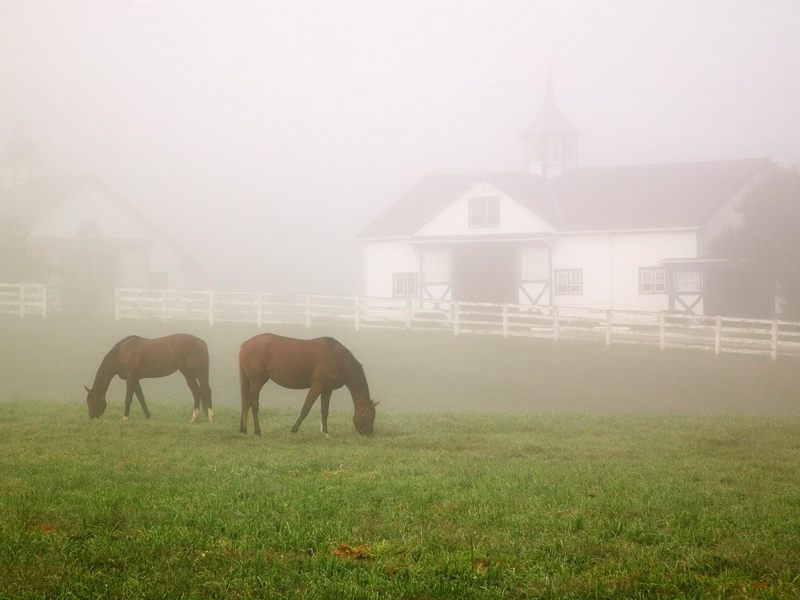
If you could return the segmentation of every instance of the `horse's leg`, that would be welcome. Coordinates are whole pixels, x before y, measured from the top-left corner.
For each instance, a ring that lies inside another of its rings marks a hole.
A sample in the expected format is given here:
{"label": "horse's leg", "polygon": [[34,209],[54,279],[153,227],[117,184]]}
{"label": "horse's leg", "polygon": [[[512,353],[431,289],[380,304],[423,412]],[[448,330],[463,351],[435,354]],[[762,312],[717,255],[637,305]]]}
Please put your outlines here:
{"label": "horse's leg", "polygon": [[312,386],[308,393],[300,414],[297,420],[290,431],[293,433],[297,433],[301,424],[308,414],[314,403],[322,391],[317,387]]}
{"label": "horse's leg", "polygon": [[213,423],[214,417],[215,416],[212,407],[212,394],[209,382],[208,370],[207,367],[197,376],[199,386],[201,391],[201,400],[204,400],[203,404],[209,423]]}
{"label": "horse's leg", "polygon": [[124,407],[124,414],[123,419],[127,421],[129,417],[130,408],[131,406],[134,393],[139,382],[135,380],[129,376],[126,380],[126,391]]}
{"label": "horse's leg", "polygon": [[141,386],[139,380],[136,380],[136,383],[134,391],[139,401],[146,419],[150,419],[150,413],[146,404]]}
{"label": "horse's leg", "polygon": [[262,434],[258,417],[259,407],[259,397],[261,386],[251,386],[249,391],[248,398],[249,405],[253,416],[254,426],[254,432],[257,436]]}
{"label": "horse's leg", "polygon": [[194,424],[197,420],[199,414],[200,408],[201,395],[202,393],[197,380],[193,374],[182,369],[181,372],[184,376],[187,384],[193,396],[194,402],[194,406],[190,423]]}
{"label": "horse's leg", "polygon": [[321,432],[327,436],[328,434],[327,426],[327,422],[329,410],[330,401],[332,393],[332,390],[325,390],[322,394],[320,399],[321,405]]}

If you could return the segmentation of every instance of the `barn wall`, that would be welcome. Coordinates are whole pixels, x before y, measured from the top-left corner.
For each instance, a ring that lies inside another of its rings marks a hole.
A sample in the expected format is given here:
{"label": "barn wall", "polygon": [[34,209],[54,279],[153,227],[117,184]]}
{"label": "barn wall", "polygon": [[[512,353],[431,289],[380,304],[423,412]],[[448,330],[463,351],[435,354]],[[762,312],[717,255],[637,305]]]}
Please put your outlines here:
{"label": "barn wall", "polygon": [[[421,236],[484,235],[518,233],[547,232],[555,231],[553,226],[537,216],[528,209],[493,186],[487,183],[478,183],[455,200],[437,215],[421,227],[415,234]],[[469,227],[469,197],[490,196],[499,198],[499,226],[481,228]]]}
{"label": "barn wall", "polygon": [[613,285],[613,296],[612,300],[614,308],[650,311],[659,311],[668,309],[668,294],[639,294],[639,267],[658,267],[663,260],[671,258],[692,258],[696,256],[696,231],[682,231],[680,232],[665,232],[614,234],[609,235],[613,267],[612,275]]}
{"label": "barn wall", "polygon": [[[609,240],[602,234],[589,234],[560,237],[553,245],[552,265],[553,271],[553,303],[560,306],[568,306],[598,308],[608,308],[610,299]],[[560,295],[556,293],[556,277],[555,272],[564,269],[582,269],[583,293],[578,295]]]}
{"label": "barn wall", "polygon": [[[579,295],[559,295],[554,293],[554,303],[561,306],[571,306],[606,309],[610,308],[653,311],[666,310],[668,306],[668,294],[639,294],[639,267],[658,267],[662,260],[673,258],[692,258],[696,256],[696,231],[674,231],[670,232],[587,234],[565,236],[558,239],[553,247],[553,269],[581,269],[583,277],[583,293]],[[555,273],[553,283],[555,292]]]}
{"label": "barn wall", "polygon": [[365,244],[364,251],[365,276],[364,285],[364,295],[371,297],[392,297],[392,274],[396,272],[410,272],[419,273],[420,263],[417,250],[407,242],[370,242]]}

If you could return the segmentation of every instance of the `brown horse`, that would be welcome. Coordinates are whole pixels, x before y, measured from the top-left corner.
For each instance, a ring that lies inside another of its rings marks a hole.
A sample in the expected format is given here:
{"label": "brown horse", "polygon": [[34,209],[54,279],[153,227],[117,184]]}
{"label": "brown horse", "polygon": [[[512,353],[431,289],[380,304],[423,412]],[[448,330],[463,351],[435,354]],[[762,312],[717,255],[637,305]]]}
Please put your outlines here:
{"label": "brown horse", "polygon": [[327,337],[308,340],[302,340],[265,333],[251,338],[242,344],[239,357],[242,408],[240,422],[240,432],[247,433],[248,409],[252,410],[255,434],[260,435],[261,431],[258,418],[259,394],[265,383],[271,379],[280,386],[291,389],[309,389],[300,414],[291,431],[296,433],[317,398],[321,394],[321,431],[327,435],[327,420],[331,395],[334,390],[346,385],[350,392],[354,405],[353,422],[356,430],[363,435],[372,435],[376,403],[370,399],[368,386],[362,366],[347,348],[333,338]]}
{"label": "brown horse", "polygon": [[115,344],[103,359],[96,374],[92,388],[84,386],[87,392],[87,402],[90,419],[102,416],[107,404],[105,396],[112,379],[117,376],[126,381],[126,395],[123,419],[128,419],[133,396],[137,395],[146,419],[150,417],[139,380],[143,378],[154,378],[163,377],[179,371],[183,374],[194,398],[194,408],[191,423],[196,422],[201,402],[210,422],[214,419],[209,382],[209,359],[207,345],[202,339],[188,334],[175,334],[164,337],[149,339],[133,336],[126,337]]}

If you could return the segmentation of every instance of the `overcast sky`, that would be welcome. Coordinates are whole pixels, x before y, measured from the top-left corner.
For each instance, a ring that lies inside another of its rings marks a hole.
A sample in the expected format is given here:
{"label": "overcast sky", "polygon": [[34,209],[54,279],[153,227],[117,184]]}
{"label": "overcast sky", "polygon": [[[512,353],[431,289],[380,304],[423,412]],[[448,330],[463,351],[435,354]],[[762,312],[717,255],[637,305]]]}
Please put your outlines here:
{"label": "overcast sky", "polygon": [[96,174],[206,262],[221,286],[353,292],[361,286],[357,233],[425,173],[524,169],[525,152],[518,134],[534,117],[542,101],[548,64],[552,65],[558,102],[565,115],[580,129],[579,164],[590,165],[693,161],[765,156],[783,165],[800,164],[800,5],[798,1],[472,1],[292,1],[114,0],[74,1],[0,0],[0,145],[20,123],[31,133],[47,169]]}

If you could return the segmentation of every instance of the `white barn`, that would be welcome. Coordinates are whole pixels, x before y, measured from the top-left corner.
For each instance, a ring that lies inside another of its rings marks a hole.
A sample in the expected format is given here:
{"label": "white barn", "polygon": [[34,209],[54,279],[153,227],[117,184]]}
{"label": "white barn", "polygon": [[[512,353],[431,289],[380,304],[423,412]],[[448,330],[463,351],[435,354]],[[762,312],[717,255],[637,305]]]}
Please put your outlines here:
{"label": "white barn", "polygon": [[364,244],[364,293],[371,297],[397,297],[655,311],[668,310],[706,314],[763,312],[770,300],[763,294],[753,307],[752,294],[737,294],[737,269],[746,267],[709,257],[709,242],[722,230],[737,223],[736,206],[758,178],[773,165],[768,159],[587,168],[577,167],[577,132],[563,117],[554,100],[552,82],[549,78],[546,100],[534,123],[523,134],[528,149],[528,172],[428,175],[385,211],[359,236]]}
{"label": "white barn", "polygon": [[0,218],[12,221],[27,232],[31,243],[43,251],[53,271],[48,283],[59,292],[61,307],[68,312],[110,312],[113,308],[113,288],[118,287],[161,287],[184,288],[195,285],[200,272],[199,264],[181,249],[133,205],[116,194],[96,177],[54,177],[44,175],[28,142],[17,134],[0,159]]}

